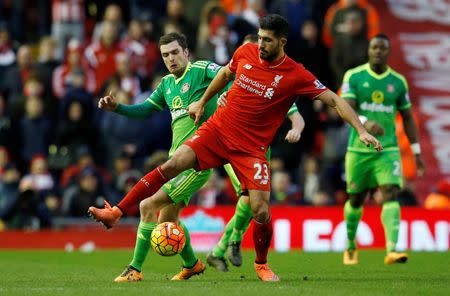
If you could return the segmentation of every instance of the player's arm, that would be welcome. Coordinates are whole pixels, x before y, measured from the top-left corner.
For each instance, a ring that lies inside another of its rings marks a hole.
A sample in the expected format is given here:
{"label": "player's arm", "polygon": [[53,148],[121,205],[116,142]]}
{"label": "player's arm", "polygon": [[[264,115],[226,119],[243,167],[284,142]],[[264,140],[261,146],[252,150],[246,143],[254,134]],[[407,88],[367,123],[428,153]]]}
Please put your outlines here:
{"label": "player's arm", "polygon": [[210,84],[199,101],[193,103],[189,105],[188,110],[189,115],[194,119],[194,123],[198,124],[202,116],[204,111],[204,107],[208,101],[228,84],[234,77],[234,73],[230,70],[228,66],[223,66],[219,71]]}
{"label": "player's arm", "polygon": [[359,139],[366,145],[368,146],[373,143],[375,149],[379,151],[383,150],[380,142],[366,130],[359,119],[357,114],[351,106],[342,98],[337,95],[333,92],[329,90],[322,92],[319,96],[315,97],[320,100],[324,103],[331,107],[336,109],[341,118],[353,126],[359,135]]}
{"label": "player's arm", "polygon": [[299,141],[305,126],[305,122],[302,116],[298,111],[297,107],[294,103],[288,112],[288,117],[291,122],[291,128],[286,135],[285,140],[286,140],[290,143],[295,143]]}
{"label": "player's arm", "polygon": [[416,163],[417,167],[417,172],[418,176],[422,176],[425,170],[425,166],[421,156],[421,151],[420,147],[417,127],[414,120],[410,107],[399,111],[402,117],[403,122],[406,134],[411,144],[411,148],[415,156]]}
{"label": "player's arm", "polygon": [[132,118],[140,119],[148,117],[151,113],[158,110],[158,106],[157,106],[149,101],[151,100],[147,100],[142,103],[133,105],[126,105],[118,103],[113,96],[110,94],[101,98],[98,103],[98,107],[101,109],[119,114],[127,117]]}

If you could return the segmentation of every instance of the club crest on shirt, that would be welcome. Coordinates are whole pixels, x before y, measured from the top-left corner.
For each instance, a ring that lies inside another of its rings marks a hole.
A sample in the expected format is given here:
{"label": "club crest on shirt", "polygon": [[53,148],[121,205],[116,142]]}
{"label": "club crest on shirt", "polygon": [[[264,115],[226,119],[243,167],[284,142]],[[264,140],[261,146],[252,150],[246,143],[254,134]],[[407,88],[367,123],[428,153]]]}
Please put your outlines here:
{"label": "club crest on shirt", "polygon": [[387,92],[392,93],[395,91],[394,85],[392,84],[388,84],[387,87]]}
{"label": "club crest on shirt", "polygon": [[277,75],[274,77],[274,81],[270,84],[272,85],[270,86],[277,87],[283,77],[283,75]]}
{"label": "club crest on shirt", "polygon": [[190,88],[190,85],[188,83],[184,83],[182,86],[181,90],[181,94],[182,92],[183,94],[187,92]]}

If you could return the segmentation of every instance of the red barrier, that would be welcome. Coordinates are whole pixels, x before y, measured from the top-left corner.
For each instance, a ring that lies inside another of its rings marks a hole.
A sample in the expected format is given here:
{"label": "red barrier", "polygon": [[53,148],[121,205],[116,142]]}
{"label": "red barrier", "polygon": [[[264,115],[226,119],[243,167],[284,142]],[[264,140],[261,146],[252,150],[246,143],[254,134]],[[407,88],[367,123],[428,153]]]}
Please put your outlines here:
{"label": "red barrier", "polygon": [[[286,207],[278,206],[272,208],[272,215],[274,226],[274,237],[271,246],[277,251],[287,251],[291,249],[302,249],[306,251],[339,251],[345,249],[346,237],[345,225],[341,207]],[[87,251],[95,248],[132,248],[135,240],[135,227],[123,226],[111,231],[107,231],[93,224],[80,230],[74,227],[65,231],[18,232],[0,232],[0,248],[53,248],[70,250],[80,248]],[[450,211],[426,210],[419,208],[403,208],[398,249],[410,249],[418,251],[449,251]],[[182,219],[190,231],[194,249],[201,251],[206,251],[211,249],[219,239],[226,223],[231,217],[234,211],[234,207],[219,207],[212,209],[206,209],[195,207],[189,207],[183,213]],[[369,207],[364,209],[364,213],[357,235],[358,244],[363,248],[384,248],[384,234],[380,219],[380,207]],[[243,241],[243,248],[253,248],[251,237],[251,226]]]}

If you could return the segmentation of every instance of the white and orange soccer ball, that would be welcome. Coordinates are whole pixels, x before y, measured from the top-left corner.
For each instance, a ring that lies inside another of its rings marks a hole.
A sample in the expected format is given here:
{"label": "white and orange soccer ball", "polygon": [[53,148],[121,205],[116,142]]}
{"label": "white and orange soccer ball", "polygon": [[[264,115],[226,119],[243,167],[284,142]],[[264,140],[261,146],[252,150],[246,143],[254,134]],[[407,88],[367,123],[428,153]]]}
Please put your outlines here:
{"label": "white and orange soccer ball", "polygon": [[178,254],[182,251],[184,247],[186,242],[186,238],[182,227],[175,223],[171,222],[164,222],[157,225],[151,234],[151,246],[159,255],[164,256],[172,256]]}

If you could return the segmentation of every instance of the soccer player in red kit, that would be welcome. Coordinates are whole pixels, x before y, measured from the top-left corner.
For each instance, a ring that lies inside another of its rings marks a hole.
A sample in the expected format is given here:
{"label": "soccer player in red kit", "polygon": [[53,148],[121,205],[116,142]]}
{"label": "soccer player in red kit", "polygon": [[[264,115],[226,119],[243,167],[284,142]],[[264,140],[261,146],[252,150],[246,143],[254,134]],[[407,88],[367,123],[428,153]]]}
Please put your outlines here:
{"label": "soccer player in red kit", "polygon": [[[198,124],[203,112],[205,104],[231,80],[236,78],[228,93],[226,106],[218,109],[210,119],[200,127],[194,135],[178,148],[171,159],[142,178],[123,199],[135,202],[153,195],[163,184],[183,171],[190,168],[202,170],[230,163],[234,168],[244,190],[248,190],[254,222],[253,238],[256,252],[255,268],[258,277],[264,281],[279,281],[278,277],[267,265],[267,256],[272,236],[272,225],[269,207],[270,185],[270,172],[266,152],[277,130],[282,123],[288,110],[299,95],[300,99],[319,99],[328,105],[336,108],[341,117],[352,125],[359,134],[359,139],[366,145],[372,145],[378,150],[382,149],[378,140],[369,134],[362,125],[353,109],[341,98],[321,84],[311,73],[288,57],[284,52],[284,48],[289,30],[287,21],[282,16],[271,14],[261,18],[257,45],[249,43],[238,48],[228,66],[223,67],[212,81],[200,100],[191,104],[188,111]],[[153,198],[151,202],[152,215],[157,222],[157,212],[172,202],[169,198]],[[117,219],[119,208],[104,208],[95,218],[100,221],[109,221]]]}

